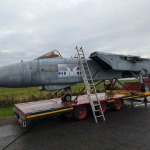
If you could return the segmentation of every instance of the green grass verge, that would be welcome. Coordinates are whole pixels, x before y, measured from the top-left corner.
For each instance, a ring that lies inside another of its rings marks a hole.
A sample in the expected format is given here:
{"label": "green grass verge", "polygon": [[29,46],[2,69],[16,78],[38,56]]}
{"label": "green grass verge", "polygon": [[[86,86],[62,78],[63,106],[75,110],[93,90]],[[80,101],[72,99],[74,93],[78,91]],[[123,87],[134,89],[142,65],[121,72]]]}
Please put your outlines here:
{"label": "green grass verge", "polygon": [[3,107],[5,108],[0,108],[0,119],[3,118],[9,117],[13,116],[13,107]]}
{"label": "green grass verge", "polygon": [[[14,94],[18,97],[24,97],[34,94],[34,95],[38,95],[40,94],[40,90],[39,92],[38,87],[31,87],[27,88],[0,88],[0,99],[1,101],[1,97],[12,95]],[[77,91],[81,90],[84,86],[84,85],[83,83],[79,83],[73,86],[72,87],[72,91]],[[131,80],[129,81],[121,81],[122,84],[124,84],[124,82],[134,82],[137,80]],[[54,93],[54,91],[52,92],[42,91],[43,94],[52,93]],[[97,85],[97,89],[100,88],[104,87],[103,86],[103,83],[101,84],[98,86]],[[108,83],[107,81],[106,84]],[[118,86],[118,83],[117,84]]]}

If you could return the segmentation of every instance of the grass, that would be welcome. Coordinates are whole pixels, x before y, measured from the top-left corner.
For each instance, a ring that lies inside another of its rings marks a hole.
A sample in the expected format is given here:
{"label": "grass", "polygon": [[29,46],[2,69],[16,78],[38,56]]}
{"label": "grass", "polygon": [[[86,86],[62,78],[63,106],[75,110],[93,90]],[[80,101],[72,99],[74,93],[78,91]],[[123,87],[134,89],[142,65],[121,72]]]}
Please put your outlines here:
{"label": "grass", "polygon": [[5,108],[0,108],[0,119],[3,118],[4,118],[8,117],[13,116],[13,107],[3,107]]}
{"label": "grass", "polygon": [[[6,96],[13,95],[13,94],[17,96],[18,97],[25,97],[31,95],[38,95],[42,93],[38,90],[38,87],[30,87],[28,88],[0,88],[0,99],[1,101],[1,97]],[[84,84],[83,83],[79,83],[76,85],[72,86],[72,91],[78,91],[84,87]],[[122,84],[124,84],[124,82],[134,82],[137,80],[131,80],[129,81],[121,81]],[[103,87],[103,83],[99,85],[98,84],[97,89],[98,89]],[[53,92],[42,91],[43,94],[51,93],[55,93]],[[106,84],[108,83],[107,81]]]}
{"label": "grass", "polygon": [[[55,91],[50,92],[44,91],[42,91],[42,92],[38,90],[38,87],[32,87],[28,88],[0,88],[0,107],[12,106],[17,103],[27,102],[31,101],[35,101],[43,99],[48,99],[53,95]],[[79,91],[81,91],[83,89],[84,85],[83,83],[79,83],[76,85],[72,86],[72,95],[77,95]],[[98,92],[102,92],[104,91],[104,87],[102,82],[101,84],[96,87],[97,91]],[[116,84],[117,88],[121,88],[121,87],[118,83]],[[57,97],[61,97],[61,93],[60,92],[57,96]],[[125,81],[121,81],[121,82],[123,85]],[[131,81],[129,82],[135,82],[135,80]],[[107,81],[106,84],[108,83]],[[127,80],[126,82],[128,82]]]}

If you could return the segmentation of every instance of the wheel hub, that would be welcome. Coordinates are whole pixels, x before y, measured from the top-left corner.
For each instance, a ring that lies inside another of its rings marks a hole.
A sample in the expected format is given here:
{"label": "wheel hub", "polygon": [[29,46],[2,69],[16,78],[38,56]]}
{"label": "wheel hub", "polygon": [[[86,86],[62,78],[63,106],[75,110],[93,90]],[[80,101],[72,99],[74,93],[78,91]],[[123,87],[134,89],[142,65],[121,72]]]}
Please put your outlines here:
{"label": "wheel hub", "polygon": [[86,114],[86,110],[82,108],[80,108],[78,112],[78,117],[80,118],[84,118]]}
{"label": "wheel hub", "polygon": [[122,104],[118,101],[117,103],[116,101],[116,108],[119,109],[120,109],[121,105]]}

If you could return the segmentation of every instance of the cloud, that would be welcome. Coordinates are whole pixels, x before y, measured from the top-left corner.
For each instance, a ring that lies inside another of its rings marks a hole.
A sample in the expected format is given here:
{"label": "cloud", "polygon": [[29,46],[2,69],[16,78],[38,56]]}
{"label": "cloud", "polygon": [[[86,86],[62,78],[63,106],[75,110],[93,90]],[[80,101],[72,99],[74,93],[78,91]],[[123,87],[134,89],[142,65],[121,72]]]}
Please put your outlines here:
{"label": "cloud", "polygon": [[76,52],[75,46],[82,46],[87,57],[94,51],[110,52],[119,54],[139,55],[145,57],[150,57],[149,51],[150,47],[149,40],[150,42],[150,8],[149,10],[150,1],[146,0],[128,0],[124,1],[116,0],[97,0],[93,1],[87,0],[79,1],[81,0],[59,0],[55,1],[39,0],[34,1],[28,0],[17,1],[13,0],[0,0],[0,66],[13,63],[22,60],[27,60],[36,58],[56,48],[64,57],[74,56]]}

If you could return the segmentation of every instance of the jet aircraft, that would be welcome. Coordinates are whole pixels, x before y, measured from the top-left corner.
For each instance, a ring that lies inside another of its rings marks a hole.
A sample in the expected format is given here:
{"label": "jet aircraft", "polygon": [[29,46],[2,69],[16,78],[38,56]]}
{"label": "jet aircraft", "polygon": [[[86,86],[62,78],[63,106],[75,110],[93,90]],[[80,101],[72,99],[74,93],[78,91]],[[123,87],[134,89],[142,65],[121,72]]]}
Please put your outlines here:
{"label": "jet aircraft", "polygon": [[[23,87],[36,87],[36,86],[40,87],[40,90],[53,91],[63,89],[65,88],[64,99],[70,100],[71,99],[70,95],[65,94],[70,91],[70,87],[78,83],[82,83],[83,81],[80,66],[79,60],[77,57],[73,58],[63,58],[57,50],[54,50],[30,61],[22,61],[18,63],[13,64],[1,67],[0,68],[0,87],[14,88]],[[138,56],[122,55],[108,53],[104,53],[96,51],[91,54],[87,60],[88,65],[94,82],[98,81],[103,80],[103,81],[108,80],[118,79],[128,77],[134,77],[138,78],[141,85],[141,91],[149,91],[149,87],[143,83],[142,78],[150,76],[150,59],[142,58]]]}

